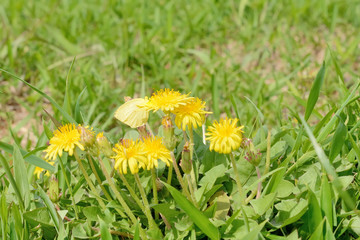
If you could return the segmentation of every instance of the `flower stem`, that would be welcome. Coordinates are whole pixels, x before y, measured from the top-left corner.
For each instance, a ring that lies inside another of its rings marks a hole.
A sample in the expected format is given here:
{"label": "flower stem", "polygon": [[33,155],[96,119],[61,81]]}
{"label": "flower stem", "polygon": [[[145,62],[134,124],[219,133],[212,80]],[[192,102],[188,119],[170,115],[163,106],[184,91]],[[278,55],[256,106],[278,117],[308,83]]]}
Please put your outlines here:
{"label": "flower stem", "polygon": [[[261,192],[262,183],[261,180],[258,184],[256,199],[260,198]],[[258,179],[262,178],[261,177],[260,171],[258,167],[256,165],[256,170]]]}
{"label": "flower stem", "polygon": [[[154,168],[152,168],[151,171],[152,179],[153,195],[154,200],[154,204],[158,204],[157,185],[156,187],[156,173]],[[155,210],[155,219],[157,220],[159,217],[157,210],[156,212]]]}
{"label": "flower stem", "polygon": [[103,185],[101,180],[95,168],[95,166],[91,156],[88,153],[88,159],[92,170],[96,178],[96,179],[98,182],[108,201],[112,201],[112,199],[108,192]]}
{"label": "flower stem", "polygon": [[69,190],[70,195],[72,200],[73,207],[75,212],[75,216],[77,220],[78,218],[78,210],[75,203],[75,199],[74,198],[72,189],[66,174],[65,168],[62,160],[60,156],[59,159],[61,160],[59,160],[63,175],[64,175],[65,181]]}
{"label": "flower stem", "polygon": [[173,165],[170,164],[170,165],[168,169],[168,173],[167,184],[171,185],[172,176],[173,170]]}
{"label": "flower stem", "polygon": [[145,212],[144,212],[148,219],[149,223],[151,229],[156,229],[160,231],[151,214],[149,202],[148,202],[146,194],[144,189],[141,183],[138,173],[135,173],[134,175],[136,183],[137,183],[142,199],[145,207]]}
{"label": "flower stem", "polygon": [[177,165],[175,157],[173,152],[171,152],[172,162],[173,162],[173,166],[175,170],[177,177],[182,188],[185,193],[185,194],[188,199],[188,200],[192,200],[191,196],[185,184],[184,185],[184,181],[182,177],[179,169]]}
{"label": "flower stem", "polygon": [[190,175],[189,174],[185,174],[186,177],[188,182],[189,189],[191,194],[192,200],[195,206],[198,207],[195,196],[194,190],[191,183],[192,180]]}
{"label": "flower stem", "polygon": [[243,192],[242,185],[240,179],[239,172],[238,172],[236,164],[233,153],[231,152],[229,153],[230,157],[234,170],[235,175],[235,179],[238,189],[238,190],[240,197],[242,204],[243,202]]}
{"label": "flower stem", "polygon": [[140,199],[139,199],[134,190],[129,183],[123,174],[118,174],[120,178],[126,187],[129,191],[130,194],[133,198],[137,204],[141,209],[144,213],[145,211],[145,209],[143,203],[141,203]]}
{"label": "flower stem", "polygon": [[[190,143],[190,154],[192,165],[193,163],[192,159],[193,161],[194,149],[194,137],[192,124],[188,126],[189,131]],[[192,185],[193,190],[197,190],[197,184],[194,170],[194,166],[193,168],[192,166],[190,176],[191,174],[191,180],[190,184]]]}
{"label": "flower stem", "polygon": [[95,187],[89,177],[78,155],[76,151],[74,151],[74,155],[76,160],[77,161],[80,168],[89,186],[91,191],[98,201],[100,205],[103,209],[106,209],[106,207],[103,201],[99,195],[98,194]]}
{"label": "flower stem", "polygon": [[[106,178],[110,186],[116,197],[125,211],[128,216],[134,225],[137,223],[137,220],[135,216],[124,200],[121,195],[117,189],[110,176],[106,169],[101,157],[99,157],[99,162]],[[142,239],[147,239],[146,234],[142,228],[141,227],[139,228]]]}

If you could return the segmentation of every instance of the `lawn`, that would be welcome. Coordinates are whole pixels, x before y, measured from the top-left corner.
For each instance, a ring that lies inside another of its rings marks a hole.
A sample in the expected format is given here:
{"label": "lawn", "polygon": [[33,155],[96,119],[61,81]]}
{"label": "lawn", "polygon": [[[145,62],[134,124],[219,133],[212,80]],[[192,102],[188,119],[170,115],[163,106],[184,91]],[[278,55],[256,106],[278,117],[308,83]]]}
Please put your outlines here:
{"label": "lawn", "polygon": [[[0,6],[0,234],[3,239],[161,239],[360,239],[359,189],[359,122],[360,2],[356,0],[280,1],[273,0],[235,1],[146,1],[142,0],[122,1],[48,1],[2,0]],[[122,169],[114,156],[125,147],[125,159],[132,144],[145,144],[147,135],[162,137],[161,144],[149,149],[147,153],[163,147],[167,155],[157,166],[137,160],[137,164]],[[180,94],[180,107],[195,103],[193,96],[206,105],[198,127],[176,123],[185,111],[164,109],[170,101],[163,101],[158,106],[150,105],[161,89],[172,89]],[[75,134],[80,134],[82,147],[69,147],[75,150],[50,159],[45,154],[61,126],[74,126],[90,126],[73,129]],[[212,147],[211,128],[227,117],[236,123],[237,134],[242,138],[233,145],[229,142],[220,150]],[[131,97],[146,107],[140,107],[132,100],[125,102],[124,97]],[[207,143],[203,137],[203,128],[207,133]],[[134,166],[145,169],[134,170]]]}

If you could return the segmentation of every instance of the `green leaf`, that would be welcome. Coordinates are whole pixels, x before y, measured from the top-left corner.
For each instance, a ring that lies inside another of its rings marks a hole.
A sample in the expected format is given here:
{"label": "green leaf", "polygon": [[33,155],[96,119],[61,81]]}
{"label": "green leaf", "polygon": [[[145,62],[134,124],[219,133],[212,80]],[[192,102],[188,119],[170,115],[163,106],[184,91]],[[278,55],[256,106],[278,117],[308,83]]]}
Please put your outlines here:
{"label": "green leaf", "polygon": [[24,219],[32,226],[30,227],[35,227],[39,225],[40,224],[42,231],[43,229],[44,237],[47,239],[55,239],[56,234],[56,230],[54,226],[48,211],[46,207],[41,207],[43,208],[38,208],[34,210],[26,212],[23,215]]}
{"label": "green leaf", "polygon": [[8,163],[4,156],[3,156],[0,151],[0,161],[11,184],[14,189],[15,193],[18,198],[18,200],[22,209],[24,208],[24,204],[23,199],[20,192],[19,187],[16,182],[13,175],[12,175],[9,164]]}
{"label": "green leaf", "polygon": [[333,200],[331,188],[330,184],[326,175],[326,173],[323,173],[321,177],[320,194],[320,201],[321,209],[323,213],[324,217],[325,215],[327,219],[328,220],[331,227],[333,226]]}
{"label": "green leaf", "polygon": [[187,214],[190,218],[202,231],[205,234],[210,238],[213,239],[220,239],[219,232],[218,230],[201,211],[200,211],[188,200],[177,190],[173,187],[164,182],[162,182],[166,187],[176,202]]}
{"label": "green leaf", "polygon": [[259,234],[260,232],[263,228],[267,221],[266,219],[264,222],[263,222],[259,225],[253,229],[247,234],[241,239],[243,240],[255,240],[259,239]]}
{"label": "green leaf", "polygon": [[305,114],[305,120],[307,121],[311,114],[318,99],[320,92],[321,87],[323,83],[325,74],[325,62],[324,62],[316,77],[310,92],[306,107]]}
{"label": "green leaf", "polygon": [[80,122],[78,123],[84,122],[84,119],[83,121],[80,109],[80,102],[81,98],[86,91],[87,89],[87,87],[85,87],[79,95],[76,102],[75,107],[75,118],[76,122]]}
{"label": "green leaf", "polygon": [[331,176],[334,180],[333,181],[333,185],[337,191],[338,191],[345,203],[350,209],[354,209],[356,205],[354,200],[346,190],[343,190],[343,185],[342,185],[334,168],[327,157],[320,145],[319,145],[312,132],[310,128],[302,116],[300,118],[303,125],[310,139],[318,157],[319,158],[317,158],[324,168],[327,174]]}
{"label": "green leaf", "polygon": [[274,206],[279,210],[279,211],[274,220],[271,221],[271,224],[276,227],[279,228],[286,226],[295,222],[303,216],[303,215],[307,210],[308,204],[306,200],[302,199],[301,200],[297,202],[296,200],[292,199],[290,200],[284,200]]}
{"label": "green leaf", "polygon": [[58,233],[60,232],[60,224],[63,224],[59,217],[53,204],[47,195],[38,183],[37,185],[37,189],[39,193],[39,195],[43,200],[50,214],[50,216]]}
{"label": "green leaf", "polygon": [[72,61],[66,77],[66,80],[65,93],[63,107],[66,112],[70,115],[71,115],[71,104],[70,87],[70,74],[71,72],[76,59],[76,56],[75,56]]}
{"label": "green leaf", "polygon": [[112,240],[112,237],[109,231],[108,225],[100,218],[98,218],[98,219],[100,223],[100,227],[101,239],[108,240]]}
{"label": "green leaf", "polygon": [[[55,167],[51,165],[42,159],[34,155],[30,155],[25,158],[24,156],[28,154],[28,152],[20,148],[20,151],[25,161],[29,163],[39,167],[50,171],[53,172],[55,171]],[[14,150],[14,147],[11,145],[0,141],[0,148],[4,150],[6,152],[10,154],[13,154]]]}
{"label": "green leaf", "polygon": [[323,237],[323,226],[324,220],[320,222],[315,230],[309,239],[310,240],[321,240],[325,239]]}
{"label": "green leaf", "polygon": [[311,190],[312,189],[308,188],[308,208],[306,226],[307,224],[310,233],[313,233],[321,222],[322,222],[322,216],[321,209],[319,205],[318,201],[315,195]]}
{"label": "green leaf", "polygon": [[272,206],[276,196],[276,193],[271,193],[265,196],[261,196],[261,198],[252,200],[251,199],[250,203],[253,207],[255,211],[258,215],[262,215]]}
{"label": "green leaf", "polygon": [[30,203],[30,195],[29,184],[27,176],[27,171],[25,166],[25,162],[19,149],[17,145],[16,144],[14,145],[13,162],[15,179],[17,184],[19,188],[19,190],[25,205],[25,208],[28,208]]}
{"label": "green leaf", "polygon": [[345,141],[347,133],[347,129],[340,117],[339,119],[339,123],[334,134],[333,138],[331,143],[330,150],[329,158],[330,162],[334,162],[333,161],[338,154],[339,154],[342,147]]}
{"label": "green leaf", "polygon": [[37,92],[43,97],[50,101],[61,113],[68,122],[72,123],[76,123],[76,121],[62,108],[60,106],[54,99],[43,92],[37,88],[26,81],[7,71],[1,68],[0,67],[0,71],[6,73],[17,80],[21,81],[22,82]]}

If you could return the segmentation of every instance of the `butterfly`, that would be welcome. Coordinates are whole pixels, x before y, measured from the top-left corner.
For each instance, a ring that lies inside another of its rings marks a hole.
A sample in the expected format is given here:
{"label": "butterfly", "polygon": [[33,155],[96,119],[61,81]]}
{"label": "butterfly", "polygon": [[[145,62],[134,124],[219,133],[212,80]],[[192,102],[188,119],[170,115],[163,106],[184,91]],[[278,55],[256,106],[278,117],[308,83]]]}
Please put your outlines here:
{"label": "butterfly", "polygon": [[116,111],[114,115],[114,117],[123,123],[131,127],[132,128],[136,128],[143,125],[148,121],[149,115],[149,110],[146,109],[140,106],[144,106],[148,101],[149,100],[146,98],[136,98],[131,100],[130,100],[121,105]]}

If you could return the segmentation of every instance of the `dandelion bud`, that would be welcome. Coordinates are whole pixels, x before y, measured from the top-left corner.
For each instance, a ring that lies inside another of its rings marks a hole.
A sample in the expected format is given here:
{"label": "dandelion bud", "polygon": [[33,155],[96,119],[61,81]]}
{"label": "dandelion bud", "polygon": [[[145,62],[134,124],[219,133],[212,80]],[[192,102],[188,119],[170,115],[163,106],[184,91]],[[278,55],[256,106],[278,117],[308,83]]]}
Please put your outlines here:
{"label": "dandelion bud", "polygon": [[141,125],[143,126],[137,127],[137,128],[139,135],[140,139],[142,139],[146,138],[150,136],[147,130],[146,129],[146,125]]}
{"label": "dandelion bud", "polygon": [[156,188],[158,192],[162,190],[164,186],[164,185],[157,177],[156,182]]}
{"label": "dandelion bud", "polygon": [[59,186],[58,181],[54,175],[52,175],[50,179],[49,189],[48,192],[49,198],[50,198],[52,202],[57,202],[59,199]]}
{"label": "dandelion bud", "polygon": [[164,116],[162,120],[162,124],[164,132],[164,145],[171,151],[173,151],[176,145],[176,139],[174,135],[174,129],[170,116]]}
{"label": "dandelion bud", "polygon": [[96,140],[97,144],[100,151],[102,153],[107,157],[110,157],[114,155],[114,153],[112,149],[111,145],[109,141],[103,134],[103,132],[102,132],[98,134],[97,133]]}
{"label": "dandelion bud", "polygon": [[180,166],[184,172],[184,173],[189,174],[191,172],[192,168],[192,162],[191,158],[190,149],[189,150],[190,143],[188,142],[186,142],[183,149],[182,154],[182,160],[181,158]]}
{"label": "dandelion bud", "polygon": [[94,133],[88,126],[84,126],[86,127],[80,125],[78,126],[78,130],[80,133],[81,140],[80,142],[83,146],[88,147],[90,147],[94,145],[95,141],[95,138]]}
{"label": "dandelion bud", "polygon": [[261,150],[256,150],[251,140],[252,139],[244,139],[242,143],[242,146],[245,150],[246,151],[245,156],[244,158],[250,163],[256,167],[257,166],[258,166],[261,160],[262,155],[260,151]]}

